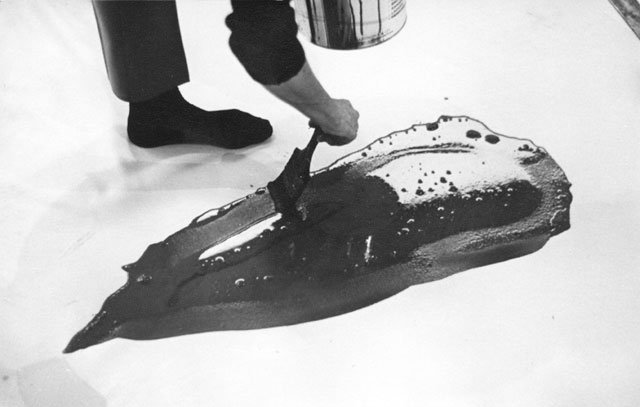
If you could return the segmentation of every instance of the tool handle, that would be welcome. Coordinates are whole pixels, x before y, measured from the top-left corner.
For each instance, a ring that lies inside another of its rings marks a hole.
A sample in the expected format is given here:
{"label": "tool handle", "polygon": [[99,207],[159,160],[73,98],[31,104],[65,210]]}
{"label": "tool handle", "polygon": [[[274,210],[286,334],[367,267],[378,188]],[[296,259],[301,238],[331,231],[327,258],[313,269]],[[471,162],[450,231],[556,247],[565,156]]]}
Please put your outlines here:
{"label": "tool handle", "polygon": [[302,194],[310,179],[310,163],[314,152],[323,134],[322,130],[316,128],[307,146],[302,150],[296,148],[293,153],[282,172],[274,181],[270,182],[267,186],[274,203],[275,209],[279,212],[285,215],[295,215],[297,211],[295,205],[297,200]]}
{"label": "tool handle", "polygon": [[314,129],[313,137],[316,138],[318,142],[325,142],[330,145],[337,146],[348,144],[351,140],[345,137],[338,136],[328,133],[324,132],[318,125],[312,122],[309,122],[309,126]]}

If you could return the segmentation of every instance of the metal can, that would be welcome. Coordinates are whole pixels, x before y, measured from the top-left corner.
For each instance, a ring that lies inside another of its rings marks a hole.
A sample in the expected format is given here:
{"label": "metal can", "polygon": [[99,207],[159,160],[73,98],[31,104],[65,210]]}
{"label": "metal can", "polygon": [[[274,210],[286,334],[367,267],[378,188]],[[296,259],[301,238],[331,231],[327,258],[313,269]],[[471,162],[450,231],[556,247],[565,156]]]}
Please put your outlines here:
{"label": "metal can", "polygon": [[331,49],[340,49],[344,50],[365,48],[379,44],[389,39],[395,35],[404,27],[406,20],[406,0],[294,0],[296,19],[300,32],[314,44]]}

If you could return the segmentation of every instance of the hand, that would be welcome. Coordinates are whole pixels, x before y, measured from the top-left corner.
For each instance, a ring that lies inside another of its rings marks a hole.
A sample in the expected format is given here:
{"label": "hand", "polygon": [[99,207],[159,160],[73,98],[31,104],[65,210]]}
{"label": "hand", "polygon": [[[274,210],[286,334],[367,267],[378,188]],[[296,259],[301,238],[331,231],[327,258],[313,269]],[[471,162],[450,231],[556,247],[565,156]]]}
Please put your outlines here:
{"label": "hand", "polygon": [[344,145],[349,143],[357,137],[359,112],[353,108],[349,100],[341,99],[331,99],[319,108],[317,114],[313,114],[309,123],[311,127],[319,127],[324,133],[319,141],[323,141],[331,145]]}
{"label": "hand", "polygon": [[325,134],[321,141],[324,141],[331,145],[344,145],[354,140],[357,134],[359,113],[353,107],[348,100],[331,98],[322,86],[311,70],[306,61],[299,73],[285,82],[273,85],[265,85],[266,89],[279,98],[295,108],[309,118],[311,127],[319,127]]}

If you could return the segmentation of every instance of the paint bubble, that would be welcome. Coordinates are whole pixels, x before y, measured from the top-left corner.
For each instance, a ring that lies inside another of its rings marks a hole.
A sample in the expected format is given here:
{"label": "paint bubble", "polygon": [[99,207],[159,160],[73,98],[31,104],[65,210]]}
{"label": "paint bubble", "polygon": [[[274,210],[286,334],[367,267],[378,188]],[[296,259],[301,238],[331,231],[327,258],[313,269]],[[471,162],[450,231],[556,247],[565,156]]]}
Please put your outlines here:
{"label": "paint bubble", "polygon": [[490,134],[485,136],[485,141],[491,144],[496,144],[501,140],[496,135]]}
{"label": "paint bubble", "polygon": [[468,130],[466,133],[466,137],[472,139],[478,139],[482,136],[481,135],[478,131],[472,130]]}
{"label": "paint bubble", "polygon": [[238,287],[244,287],[246,284],[246,280],[243,278],[238,278],[235,282],[234,284]]}
{"label": "paint bubble", "polygon": [[145,274],[141,274],[136,278],[136,282],[145,284],[150,282],[152,280],[152,276],[147,275]]}

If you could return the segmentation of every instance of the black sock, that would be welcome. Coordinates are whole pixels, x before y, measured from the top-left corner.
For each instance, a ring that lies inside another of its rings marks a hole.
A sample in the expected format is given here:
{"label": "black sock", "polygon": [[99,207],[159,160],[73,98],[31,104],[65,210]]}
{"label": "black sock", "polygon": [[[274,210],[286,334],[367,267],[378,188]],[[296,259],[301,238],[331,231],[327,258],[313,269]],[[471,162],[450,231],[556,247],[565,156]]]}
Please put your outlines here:
{"label": "black sock", "polygon": [[130,141],[137,146],[149,148],[173,144],[206,144],[230,149],[241,148],[264,141],[272,135],[272,128],[269,122],[236,109],[209,112],[192,105],[185,100],[177,88],[147,101],[142,102],[130,103],[128,122],[128,133]]}

